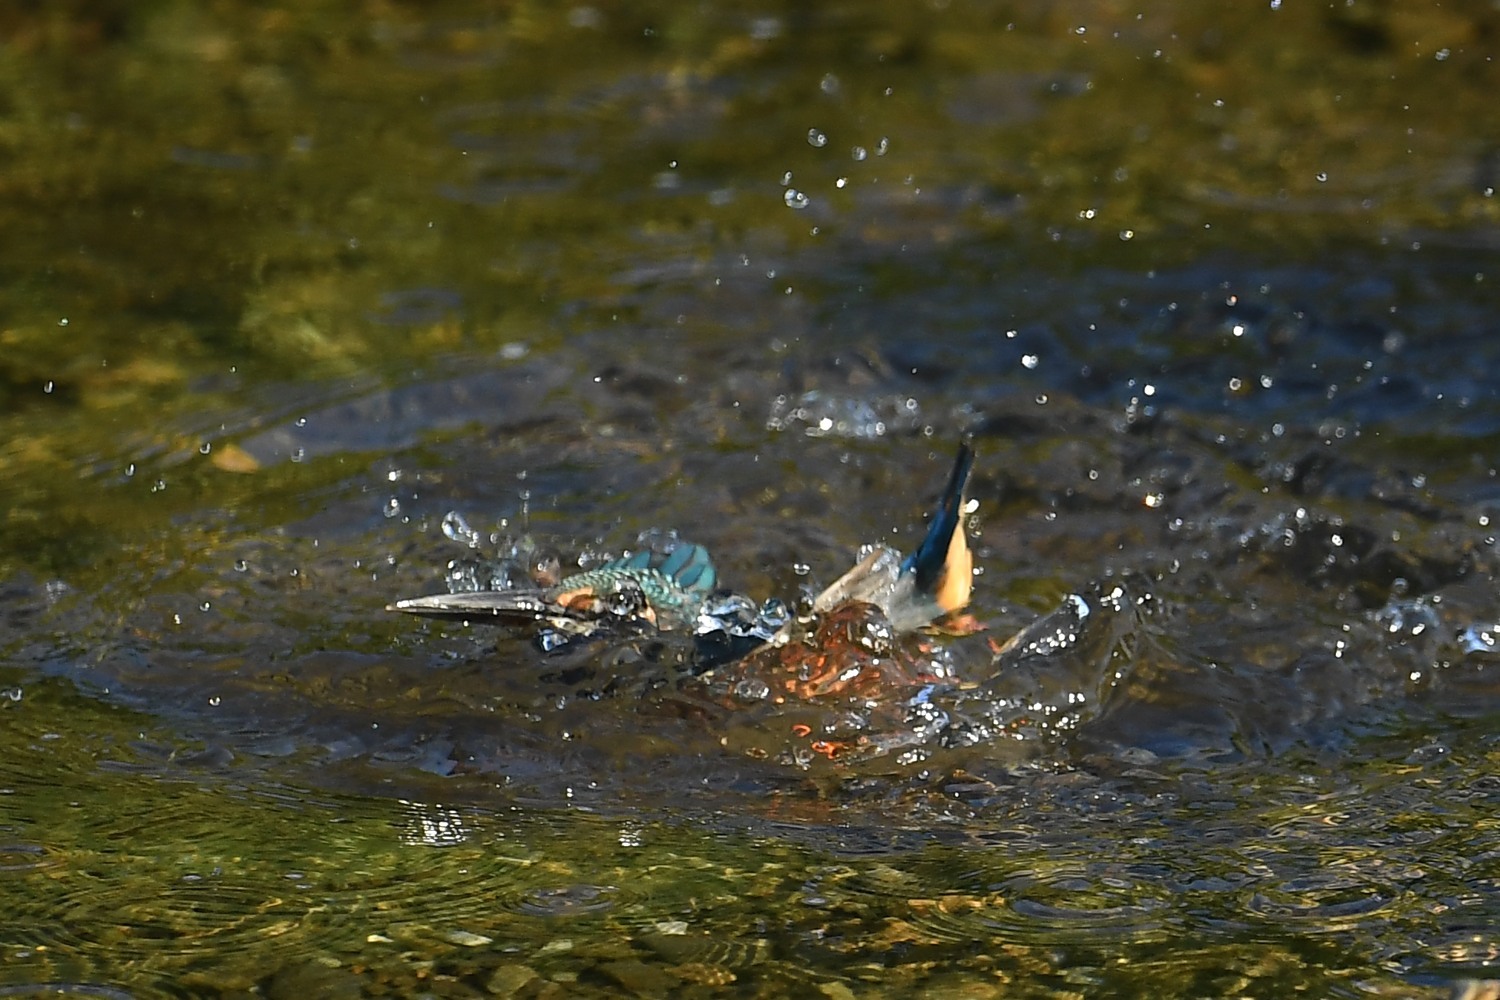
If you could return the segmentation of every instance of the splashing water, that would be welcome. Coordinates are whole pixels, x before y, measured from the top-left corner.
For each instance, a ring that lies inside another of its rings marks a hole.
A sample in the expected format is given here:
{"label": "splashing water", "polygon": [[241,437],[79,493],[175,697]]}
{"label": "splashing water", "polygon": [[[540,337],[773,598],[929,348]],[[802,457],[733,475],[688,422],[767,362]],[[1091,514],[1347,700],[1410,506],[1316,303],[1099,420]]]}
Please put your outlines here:
{"label": "splashing water", "polygon": [[835,394],[819,390],[810,390],[795,398],[784,395],[775,396],[767,421],[767,428],[774,431],[789,431],[800,427],[806,436],[816,438],[827,437],[861,439],[876,439],[891,433],[903,433],[921,429],[923,416],[918,400],[908,396],[890,395],[868,398]]}

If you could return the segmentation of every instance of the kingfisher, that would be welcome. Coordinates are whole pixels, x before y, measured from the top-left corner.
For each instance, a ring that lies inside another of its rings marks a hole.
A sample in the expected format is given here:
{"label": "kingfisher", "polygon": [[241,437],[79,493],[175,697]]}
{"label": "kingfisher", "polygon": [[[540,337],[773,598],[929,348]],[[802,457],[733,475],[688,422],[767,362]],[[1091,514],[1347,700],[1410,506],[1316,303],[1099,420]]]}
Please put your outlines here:
{"label": "kingfisher", "polygon": [[[711,558],[705,547],[678,540],[664,548],[636,552],[547,585],[530,588],[449,593],[399,600],[387,609],[437,618],[492,622],[513,627],[541,626],[566,636],[589,636],[610,625],[641,624],[663,631],[691,631],[709,662],[733,660],[777,638],[791,622],[783,604],[773,598],[760,605],[721,588]],[[968,444],[963,442],[928,530],[915,551],[905,558],[885,544],[865,547],[857,564],[813,599],[812,610],[820,616],[856,602],[879,607],[897,633],[912,632],[968,605],[972,589],[973,561],[963,526],[967,502],[965,491],[975,455]]]}
{"label": "kingfisher", "polygon": [[539,622],[568,635],[586,635],[608,622],[640,621],[661,631],[679,630],[695,621],[704,602],[715,589],[717,575],[707,550],[701,545],[680,543],[661,551],[646,549],[567,577],[546,587],[449,593],[399,600],[387,609],[446,619],[483,620],[516,627]]}

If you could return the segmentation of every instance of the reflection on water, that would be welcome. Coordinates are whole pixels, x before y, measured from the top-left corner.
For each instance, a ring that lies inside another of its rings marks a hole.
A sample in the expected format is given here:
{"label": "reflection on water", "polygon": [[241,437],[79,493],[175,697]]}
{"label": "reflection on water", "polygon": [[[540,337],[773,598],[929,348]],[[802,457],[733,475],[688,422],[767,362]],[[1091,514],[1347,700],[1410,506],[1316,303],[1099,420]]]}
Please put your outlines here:
{"label": "reflection on water", "polygon": [[[1495,981],[1496,606],[1496,160],[1492,135],[1496,12],[1485,4],[1173,6],[856,5],[740,11],[708,5],[481,9],[41,4],[0,14],[0,220],[13,251],[0,295],[0,996],[1406,996],[1488,996]],[[674,531],[706,546],[726,587],[695,623],[719,645],[646,629],[579,642],[397,619],[382,609],[405,594],[551,582]],[[974,618],[905,637],[867,607],[808,616],[808,602],[872,541],[910,552],[957,437],[977,438]]]}
{"label": "reflection on water", "polygon": [[[226,534],[143,600],[128,582],[94,593],[12,585],[13,673],[7,676],[6,877],[26,914],[5,944],[12,983],[186,982],[188,988],[415,990],[435,981],[526,996],[550,983],[591,996],[688,988],[784,995],[878,965],[887,995],[983,982],[1120,984],[1122,953],[1194,994],[1194,969],[1226,968],[1211,988],[1271,997],[1299,982],[1341,989],[1352,952],[1419,982],[1447,969],[1485,969],[1493,762],[1486,728],[1494,687],[1485,632],[1494,620],[1488,527],[1440,492],[1427,494],[1434,518],[1387,494],[1296,491],[1194,424],[1115,425],[1095,407],[1016,401],[985,406],[979,435],[976,633],[890,636],[876,613],[854,609],[815,622],[799,648],[696,671],[689,636],[638,635],[548,654],[523,635],[383,618],[390,597],[441,584],[450,559],[511,559],[529,579],[542,563],[620,551],[648,525],[676,524],[713,544],[721,575],[745,592],[806,600],[894,516],[897,538],[915,539],[947,457],[917,438],[848,446],[784,433],[749,451],[689,456],[569,442],[562,470],[533,442],[437,444],[458,453],[486,447],[489,466],[530,470],[524,491],[475,471],[419,483],[374,464],[272,543],[261,529]],[[606,386],[593,399],[597,414],[632,405]],[[612,502],[594,482],[641,485]],[[525,505],[531,542],[506,533]],[[370,558],[371,537],[397,557]],[[399,517],[381,508],[400,489]]]}
{"label": "reflection on water", "polygon": [[[391,596],[441,585],[450,559],[510,560],[530,579],[540,563],[620,552],[649,525],[674,524],[712,543],[722,577],[744,592],[806,601],[894,516],[897,538],[915,539],[948,450],[897,437],[859,448],[784,433],[749,451],[689,456],[569,442],[562,470],[540,444],[454,439],[454,454],[485,448],[501,483],[440,460],[431,483],[374,464],[272,543],[261,529],[226,534],[144,600],[125,582],[96,593],[12,585],[15,672],[8,676],[5,866],[26,914],[5,945],[13,983],[140,983],[159,976],[198,992],[232,988],[409,991],[435,981],[525,996],[551,983],[588,995],[700,988],[782,996],[879,965],[888,995],[989,983],[1120,983],[1122,953],[1194,994],[1194,969],[1226,968],[1211,988],[1272,997],[1299,982],[1341,988],[1353,952],[1420,982],[1448,968],[1484,970],[1493,758],[1485,732],[1494,685],[1483,634],[1494,620],[1489,527],[1438,492],[1415,514],[1400,494],[1295,491],[1195,424],[1115,425],[1095,407],[1016,401],[983,409],[976,477],[977,633],[889,636],[875,612],[852,609],[813,623],[801,646],[699,672],[689,636],[637,635],[547,654],[521,634],[384,618]],[[608,386],[593,397],[597,414],[632,405]],[[589,483],[635,484],[612,502]],[[393,519],[381,509],[394,489],[404,501]],[[370,558],[372,536],[397,557]]]}
{"label": "reflection on water", "polygon": [[[905,846],[859,826],[855,812],[819,828],[805,796],[793,822],[721,825],[706,812],[689,822],[431,805],[247,787],[255,769],[230,768],[219,782],[185,769],[145,766],[125,782],[90,765],[107,741],[30,759],[26,784],[6,790],[31,812],[52,800],[74,822],[30,831],[46,844],[49,866],[5,871],[13,915],[4,943],[8,983],[76,984],[123,992],[212,992],[255,987],[273,996],[299,989],[409,993],[442,982],[461,992],[535,980],[605,997],[629,981],[644,990],[733,983],[757,995],[814,989],[870,962],[881,972],[877,995],[954,989],[977,978],[1005,981],[1117,980],[1122,955],[1186,981],[1194,969],[1237,970],[1242,989],[1267,996],[1297,981],[1338,982],[1336,955],[1353,947],[1416,969],[1483,945],[1440,911],[1412,910],[1399,901],[1415,894],[1464,912],[1483,906],[1483,887],[1470,881],[1492,852],[1486,788],[1448,803],[1437,816],[1419,808],[1431,798],[1399,770],[1317,771],[1301,756],[1205,772],[1199,763],[1158,762],[1117,778],[1023,769],[1010,772],[977,823],[926,823],[927,833]],[[1245,958],[1293,935],[1310,935],[1297,960],[1284,953],[1260,968]],[[1474,852],[1463,870],[1436,870],[1427,860],[1456,850]],[[1435,780],[1478,763],[1466,756],[1427,773]],[[1205,967],[1234,941],[1239,960]],[[975,791],[933,787],[934,801]],[[253,850],[240,828],[256,828]],[[1434,942],[1413,950],[1413,935]]]}

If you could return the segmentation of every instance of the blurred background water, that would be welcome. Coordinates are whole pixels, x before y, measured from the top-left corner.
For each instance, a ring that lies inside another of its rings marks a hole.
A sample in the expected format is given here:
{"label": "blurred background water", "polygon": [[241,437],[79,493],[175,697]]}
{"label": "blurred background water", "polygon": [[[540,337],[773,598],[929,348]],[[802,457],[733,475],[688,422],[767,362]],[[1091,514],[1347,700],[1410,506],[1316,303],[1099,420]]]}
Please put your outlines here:
{"label": "blurred background water", "polygon": [[[0,10],[0,734],[0,995],[257,996],[1484,996],[1500,957],[1495,532],[1499,510],[1500,12],[1492,2],[774,4],[105,2],[8,5]],[[872,540],[911,546],[962,434],[975,437],[976,635],[901,639],[888,652],[958,680],[944,691],[897,684],[773,700],[778,662],[706,679],[685,677],[670,648],[635,641],[548,658],[524,638],[396,619],[386,602],[443,588],[449,562],[501,557],[523,539],[585,565],[672,530],[710,547],[723,581],[757,601],[826,585]]]}

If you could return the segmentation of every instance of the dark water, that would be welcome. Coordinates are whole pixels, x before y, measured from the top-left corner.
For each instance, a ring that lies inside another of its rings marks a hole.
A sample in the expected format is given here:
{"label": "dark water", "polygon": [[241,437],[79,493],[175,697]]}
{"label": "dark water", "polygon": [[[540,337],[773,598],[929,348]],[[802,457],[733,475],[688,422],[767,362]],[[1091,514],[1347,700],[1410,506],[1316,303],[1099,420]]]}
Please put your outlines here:
{"label": "dark water", "polygon": [[[912,5],[559,7],[60,4],[0,13],[0,857],[0,996],[1256,996],[1482,997],[1499,959],[1497,483],[1500,19],[1492,5]],[[669,530],[710,547],[723,581],[751,597],[797,599],[834,579],[865,541],[911,547],[964,434],[975,440],[976,634],[867,639],[887,666],[813,693],[775,656],[694,677],[675,638],[634,637],[542,656],[528,638],[401,619],[382,610],[394,598],[441,589],[450,560],[491,559],[521,538],[587,563]],[[474,550],[442,530],[455,510],[480,534]]]}

